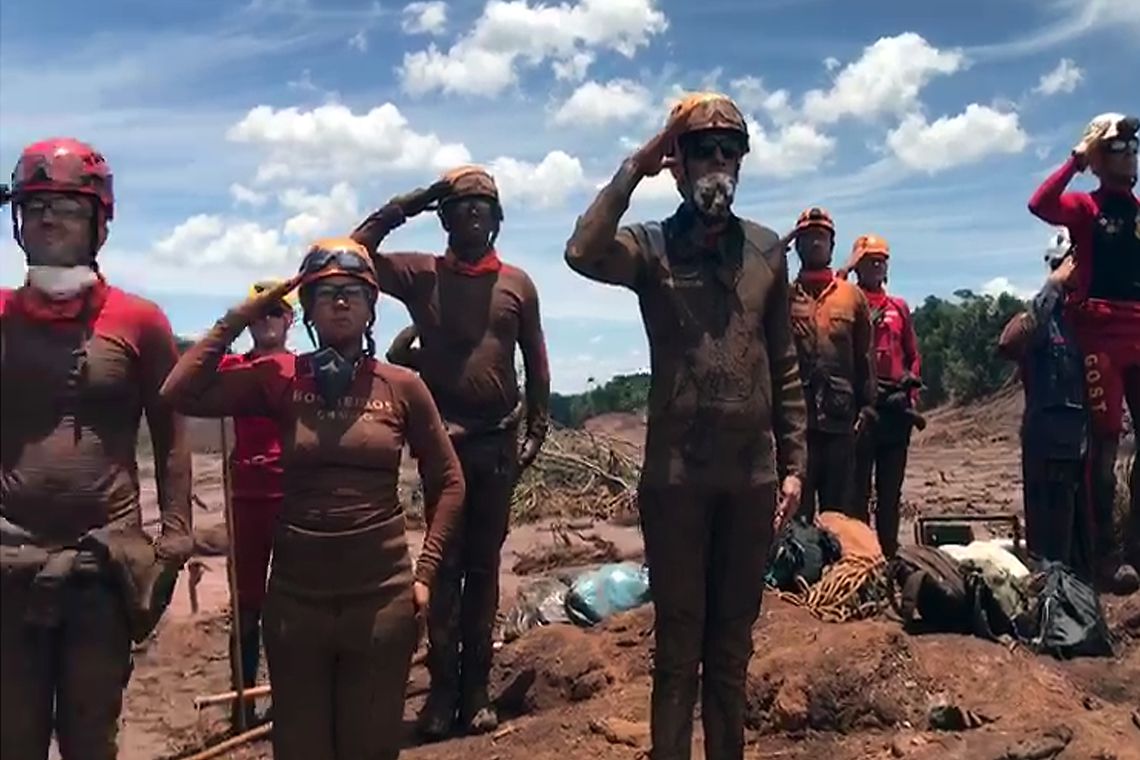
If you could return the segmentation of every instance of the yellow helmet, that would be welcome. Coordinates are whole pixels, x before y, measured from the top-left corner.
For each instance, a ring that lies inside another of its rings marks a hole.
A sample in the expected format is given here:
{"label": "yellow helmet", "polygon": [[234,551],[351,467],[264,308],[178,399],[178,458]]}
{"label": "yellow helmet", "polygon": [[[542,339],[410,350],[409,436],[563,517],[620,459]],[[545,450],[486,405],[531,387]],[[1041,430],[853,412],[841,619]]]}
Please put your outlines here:
{"label": "yellow helmet", "polygon": [[[282,283],[286,280],[270,278],[256,281],[250,286],[247,297],[252,298]],[[283,301],[290,309],[294,309],[297,304],[297,299],[296,290],[284,295]]]}

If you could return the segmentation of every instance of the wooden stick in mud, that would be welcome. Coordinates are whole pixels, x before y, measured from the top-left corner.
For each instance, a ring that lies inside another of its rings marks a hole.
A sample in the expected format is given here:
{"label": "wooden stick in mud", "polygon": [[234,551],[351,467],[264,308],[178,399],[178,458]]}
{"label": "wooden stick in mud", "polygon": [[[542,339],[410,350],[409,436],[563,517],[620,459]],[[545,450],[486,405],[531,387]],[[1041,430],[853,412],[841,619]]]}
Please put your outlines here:
{"label": "wooden stick in mud", "polygon": [[237,700],[250,700],[258,697],[271,695],[271,685],[266,684],[245,689],[239,695],[239,691],[232,691],[216,694],[200,696],[194,699],[194,706],[197,710],[210,705],[228,703]]}
{"label": "wooden stick in mud", "polygon": [[184,760],[208,760],[219,756],[245,743],[259,739],[270,734],[272,729],[272,721],[239,734],[183,759]]}
{"label": "wooden stick in mud", "polygon": [[[271,685],[264,684],[237,691],[230,691],[222,693],[198,696],[194,700],[194,709],[200,709],[207,706],[254,699],[260,697],[272,695]],[[423,663],[426,659],[427,654],[426,650],[420,650],[413,658],[411,665],[415,666]]]}
{"label": "wooden stick in mud", "polygon": [[[222,456],[225,517],[228,537],[227,570],[231,609],[230,641],[231,655],[230,660],[232,681],[236,688],[236,699],[240,702],[244,702],[244,680],[241,667],[240,616],[236,569],[236,536],[232,490],[232,478],[227,439],[226,418],[221,418],[220,425]],[[246,726],[246,710],[236,710],[235,715],[238,732],[245,732]]]}

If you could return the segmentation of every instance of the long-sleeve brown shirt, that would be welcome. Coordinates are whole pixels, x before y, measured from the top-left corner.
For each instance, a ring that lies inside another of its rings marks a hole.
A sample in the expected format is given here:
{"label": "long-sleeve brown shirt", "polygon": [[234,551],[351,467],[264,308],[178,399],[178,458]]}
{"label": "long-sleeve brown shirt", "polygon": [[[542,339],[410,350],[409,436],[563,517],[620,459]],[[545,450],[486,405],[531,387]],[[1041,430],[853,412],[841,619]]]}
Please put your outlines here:
{"label": "long-sleeve brown shirt", "polygon": [[874,405],[876,397],[875,353],[870,309],[861,289],[841,279],[833,278],[825,283],[808,282],[798,278],[791,286],[790,314],[806,396],[809,429],[833,433],[851,433],[858,411]]}
{"label": "long-sleeve brown shirt", "polygon": [[0,291],[0,461],[0,514],[50,547],[71,545],[87,531],[108,525],[141,527],[137,449],[140,421],[145,412],[152,444],[162,529],[159,553],[183,558],[191,552],[191,457],[185,440],[183,419],[159,397],[160,386],[179,356],[167,317],[155,304],[98,281],[79,302],[51,303],[28,288]]}
{"label": "long-sleeve brown shirt", "polygon": [[419,334],[420,348],[416,356],[417,368],[434,397],[444,419],[462,430],[494,429],[513,413],[520,400],[515,362],[516,344],[521,351],[526,383],[526,435],[543,440],[547,432],[550,389],[550,375],[537,291],[530,277],[522,270],[504,263],[499,271],[473,275],[452,271],[443,257],[420,253],[377,253],[377,248],[386,235],[405,220],[399,206],[389,204],[374,212],[352,235],[372,252],[381,290],[404,303]]}
{"label": "long-sleeve brown shirt", "polygon": [[226,348],[248,325],[231,312],[181,358],[162,389],[162,394],[186,414],[205,417],[260,416],[276,419],[281,429],[284,494],[281,522],[275,543],[274,582],[295,593],[318,596],[364,593],[385,587],[400,571],[404,550],[404,518],[396,491],[402,451],[406,443],[419,464],[429,528],[414,575],[429,585],[461,514],[465,486],[458,461],[428,390],[414,372],[366,358],[359,363],[350,389],[333,408],[326,408],[313,377],[312,355],[278,354],[217,370]]}
{"label": "long-sleeve brown shirt", "polygon": [[700,484],[730,489],[771,483],[779,477],[805,472],[805,421],[804,398],[789,324],[787,272],[783,249],[775,232],[747,220],[733,218],[726,230],[706,247],[693,239],[693,220],[684,207],[662,223],[624,227],[602,247],[581,241],[583,231],[603,222],[590,217],[614,212],[603,194],[581,220],[567,246],[566,259],[571,268],[592,280],[628,287],[638,294],[651,354],[651,382],[643,484]]}

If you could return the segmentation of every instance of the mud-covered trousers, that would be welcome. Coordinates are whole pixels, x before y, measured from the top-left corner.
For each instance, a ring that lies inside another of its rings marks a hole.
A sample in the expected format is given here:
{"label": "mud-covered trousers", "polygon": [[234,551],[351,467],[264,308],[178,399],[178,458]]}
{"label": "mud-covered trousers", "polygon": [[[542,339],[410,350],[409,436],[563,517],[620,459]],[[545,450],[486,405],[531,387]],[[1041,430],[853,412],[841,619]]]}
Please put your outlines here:
{"label": "mud-covered trousers", "polygon": [[752,650],[752,628],[759,614],[776,500],[775,484],[731,491],[691,486],[640,487],[639,508],[649,570],[651,596],[655,607],[655,642],[651,712],[652,760],[686,760],[690,759],[693,713],[699,687],[701,693],[705,756],[709,760],[737,760],[743,756],[746,673]]}
{"label": "mud-covered trousers", "polygon": [[1059,460],[1042,456],[1030,446],[1022,444],[1022,463],[1026,541],[1029,554],[1036,558],[1063,563],[1081,572],[1085,572],[1088,552],[1080,544],[1087,531],[1078,529],[1078,520],[1082,519],[1080,493],[1083,486],[1084,460]]}
{"label": "mud-covered trousers", "polygon": [[461,529],[451,542],[438,571],[432,592],[428,623],[429,651],[426,663],[431,677],[431,690],[434,697],[452,702],[462,699],[464,708],[479,709],[485,705],[475,704],[485,697],[493,655],[492,639],[499,599],[499,574],[502,546],[508,532],[511,500],[517,474],[518,447],[515,431],[487,434],[458,442],[456,447],[466,484],[466,498]]}
{"label": "mud-covered trousers", "polygon": [[53,728],[63,760],[114,760],[117,756],[116,739],[124,689],[131,673],[131,641],[124,605],[109,580],[97,577],[70,578],[62,590],[62,617],[58,627],[47,629],[26,624],[24,617],[30,580],[5,579],[0,586],[0,756],[4,760],[46,760]]}
{"label": "mud-covered trousers", "polygon": [[273,755],[276,760],[395,760],[403,745],[403,707],[410,664],[418,640],[410,578],[396,587],[383,593],[325,599],[306,598],[274,590],[271,584],[264,611],[264,634],[273,698]]}
{"label": "mud-covered trousers", "polygon": [[803,484],[801,501],[798,514],[810,521],[821,511],[842,511],[850,500],[853,486],[855,442],[854,435],[850,433],[832,433],[809,429],[807,436],[808,456],[807,473]]}
{"label": "mud-covered trousers", "polygon": [[905,477],[911,433],[911,422],[885,410],[880,410],[880,420],[876,425],[861,432],[856,441],[855,448],[854,486],[848,515],[866,522],[870,522],[870,504],[873,493],[875,500],[874,526],[884,556],[891,557],[896,553],[899,543],[900,508],[902,488]]}

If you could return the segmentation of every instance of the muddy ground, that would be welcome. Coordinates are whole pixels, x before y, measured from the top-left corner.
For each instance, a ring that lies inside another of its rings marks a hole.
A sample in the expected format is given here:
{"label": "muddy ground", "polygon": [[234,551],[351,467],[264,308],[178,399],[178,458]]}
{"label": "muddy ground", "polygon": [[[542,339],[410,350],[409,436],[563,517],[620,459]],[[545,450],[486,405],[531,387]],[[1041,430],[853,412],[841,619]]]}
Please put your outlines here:
{"label": "muddy ground", "polygon": [[[1106,599],[1106,610],[1118,641],[1116,658],[1062,662],[974,638],[948,635],[908,636],[889,618],[836,625],[822,622],[770,596],[754,633],[756,651],[748,681],[748,757],[789,759],[1040,760],[1140,760],[1140,594],[1124,600]],[[513,760],[640,757],[647,747],[653,609],[648,606],[589,631],[557,626],[535,630],[500,650],[492,680],[505,724],[496,735],[409,748],[404,756],[418,760],[450,760],[461,757]],[[193,708],[193,697],[228,689],[226,587],[223,558],[202,557],[206,571],[198,588],[199,611],[192,614],[184,581],[155,638],[139,652],[125,704],[121,756],[124,760],[182,757],[225,731],[227,710]],[[934,412],[928,430],[915,438],[904,496],[910,516],[957,513],[994,514],[1018,511],[1021,497],[1016,433],[1020,401],[1011,391],[978,407]],[[504,548],[503,601],[508,605],[525,579],[514,568],[533,574],[557,564],[555,546],[586,547],[560,519],[515,528]],[[202,502],[195,517],[206,535],[221,520],[220,468],[216,454],[197,456],[196,491]],[[639,557],[640,541],[635,526],[573,525],[580,534],[610,542],[612,557]],[[592,421],[588,427],[638,444],[644,428],[635,416],[621,415]],[[937,732],[928,726],[931,707],[942,704],[960,708],[977,728]],[[408,722],[423,701],[427,672],[416,666],[409,685]],[[222,757],[271,758],[268,744],[258,742]],[[601,561],[604,555],[581,548],[574,551],[579,562]]]}

